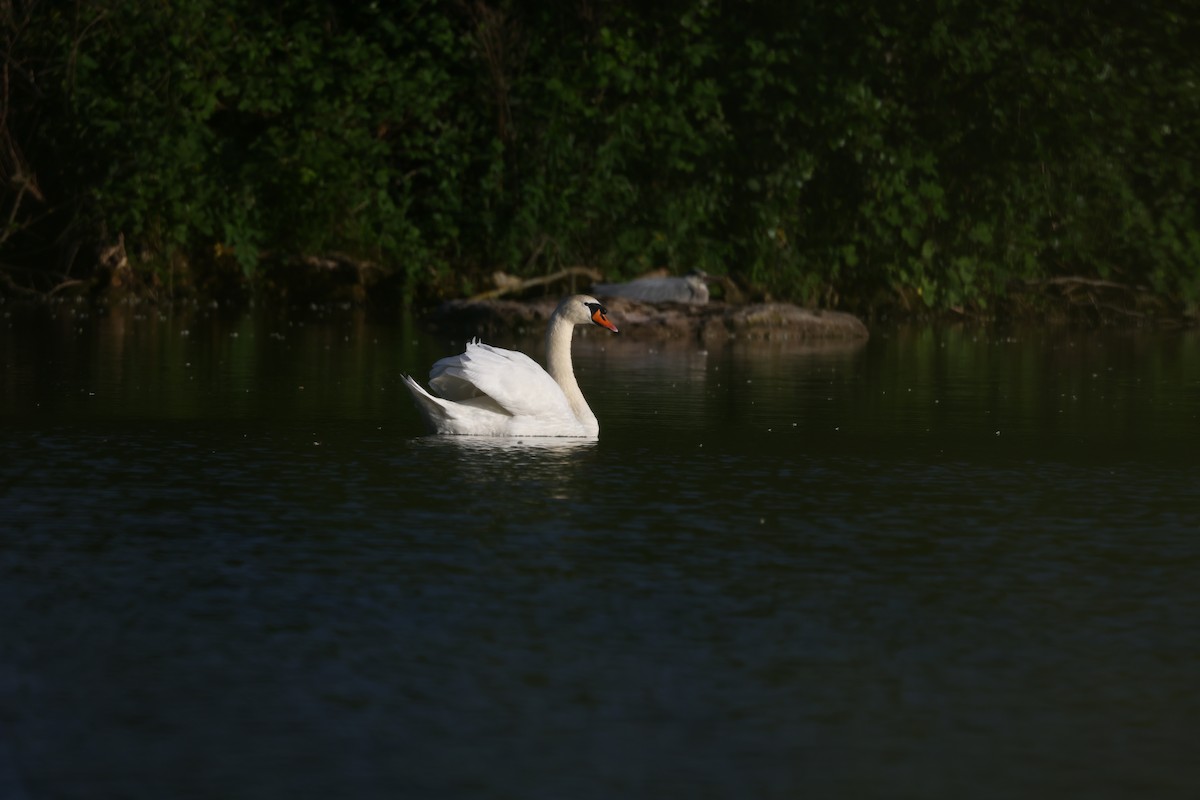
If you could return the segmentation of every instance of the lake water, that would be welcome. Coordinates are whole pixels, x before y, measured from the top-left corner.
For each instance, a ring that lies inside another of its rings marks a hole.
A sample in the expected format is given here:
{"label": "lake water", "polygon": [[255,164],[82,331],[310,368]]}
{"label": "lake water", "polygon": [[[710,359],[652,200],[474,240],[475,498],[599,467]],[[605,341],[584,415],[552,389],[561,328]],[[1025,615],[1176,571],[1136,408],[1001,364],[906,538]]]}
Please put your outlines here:
{"label": "lake water", "polygon": [[[399,376],[461,349],[461,343],[352,310],[227,314],[209,309],[96,313],[68,303],[31,313],[0,307],[0,798],[834,798],[1191,797],[1200,791],[1200,335],[1192,332],[879,328],[865,345],[821,349],[779,342],[668,348],[597,332],[575,341],[576,372],[602,427],[599,442],[523,444],[426,437]],[[537,352],[538,340],[491,340]]]}

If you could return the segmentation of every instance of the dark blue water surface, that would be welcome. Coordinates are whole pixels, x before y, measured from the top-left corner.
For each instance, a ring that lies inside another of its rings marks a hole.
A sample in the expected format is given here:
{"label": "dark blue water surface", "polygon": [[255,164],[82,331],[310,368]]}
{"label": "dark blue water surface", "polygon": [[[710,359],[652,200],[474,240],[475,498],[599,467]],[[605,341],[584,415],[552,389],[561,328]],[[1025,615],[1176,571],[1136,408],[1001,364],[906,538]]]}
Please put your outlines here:
{"label": "dark blue water surface", "polygon": [[[0,798],[388,798],[1195,797],[1200,790],[1200,455],[1200,337],[1194,332],[879,328],[866,345],[820,348],[785,342],[665,346],[594,334],[576,342],[576,371],[602,426],[599,443],[514,443],[426,437],[400,379],[462,345],[354,311],[224,314],[211,310],[94,312],[63,304],[30,312],[0,309]],[[537,352],[537,339],[495,340]]]}

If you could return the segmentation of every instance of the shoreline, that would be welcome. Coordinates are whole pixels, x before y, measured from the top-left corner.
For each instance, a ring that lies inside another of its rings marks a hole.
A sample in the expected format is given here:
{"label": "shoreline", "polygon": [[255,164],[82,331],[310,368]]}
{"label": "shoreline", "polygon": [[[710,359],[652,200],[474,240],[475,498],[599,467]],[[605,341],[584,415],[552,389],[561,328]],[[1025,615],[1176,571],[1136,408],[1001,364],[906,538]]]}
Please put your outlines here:
{"label": "shoreline", "polygon": [[[714,342],[725,339],[818,341],[867,340],[870,328],[904,323],[961,324],[995,327],[1032,325],[1050,328],[1111,329],[1192,329],[1200,327],[1200,317],[1165,301],[1137,312],[1107,303],[1086,304],[1059,294],[1052,287],[1032,298],[1027,291],[1011,297],[995,299],[989,311],[955,309],[940,312],[890,304],[871,308],[868,314],[808,307],[781,300],[732,303],[719,299],[696,305],[673,303],[649,304],[621,298],[597,297],[627,323],[622,333],[641,340]],[[84,307],[98,314],[122,308],[170,310],[203,309],[229,313],[257,309],[280,313],[361,309],[374,315],[409,315],[431,331],[459,333],[472,324],[480,335],[541,330],[562,293],[524,299],[441,299],[425,295],[412,295],[396,285],[368,287],[354,281],[332,287],[288,286],[276,283],[227,292],[186,291],[172,296],[159,287],[124,281],[122,285],[80,280],[54,291],[7,291],[0,283],[0,309],[10,312],[25,308]]]}
{"label": "shoreline", "polygon": [[[808,309],[789,303],[776,302],[737,304],[714,302],[703,304],[650,304],[619,298],[600,298],[618,323],[623,337],[643,341],[694,341],[700,343],[713,343],[735,339],[815,341],[864,341],[869,338],[869,329],[861,319],[847,312]],[[467,332],[481,336],[518,333],[542,330],[558,302],[556,297],[530,301],[500,300],[454,300],[441,304],[422,319],[437,332]]]}

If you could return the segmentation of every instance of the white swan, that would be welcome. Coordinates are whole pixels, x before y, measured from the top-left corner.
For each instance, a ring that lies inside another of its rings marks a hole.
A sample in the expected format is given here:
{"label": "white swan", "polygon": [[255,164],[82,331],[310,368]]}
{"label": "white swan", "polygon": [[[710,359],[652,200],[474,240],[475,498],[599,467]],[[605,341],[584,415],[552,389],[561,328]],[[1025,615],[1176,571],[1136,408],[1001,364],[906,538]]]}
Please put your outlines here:
{"label": "white swan", "polygon": [[617,327],[608,318],[607,310],[592,296],[574,295],[562,300],[549,320],[546,335],[546,370],[524,354],[471,341],[463,354],[441,359],[431,369],[428,392],[408,375],[403,376],[426,423],[438,434],[501,436],[543,436],[597,438],[600,425],[585,400],[574,376],[571,358],[571,341],[575,325],[592,323],[618,333]]}

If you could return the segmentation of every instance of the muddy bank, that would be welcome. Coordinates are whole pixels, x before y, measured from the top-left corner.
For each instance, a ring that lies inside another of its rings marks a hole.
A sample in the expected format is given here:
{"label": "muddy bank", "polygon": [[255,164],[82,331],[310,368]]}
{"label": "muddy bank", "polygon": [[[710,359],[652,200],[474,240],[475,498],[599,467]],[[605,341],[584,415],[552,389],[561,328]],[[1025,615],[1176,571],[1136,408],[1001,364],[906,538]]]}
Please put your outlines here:
{"label": "muddy bank", "polygon": [[[812,310],[785,303],[763,303],[739,305],[712,303],[701,305],[669,304],[653,305],[617,298],[604,300],[623,337],[649,341],[692,341],[709,344],[733,339],[815,341],[846,341],[865,340],[870,335],[866,326],[859,318],[845,312]],[[454,300],[439,306],[426,317],[426,322],[436,330],[465,336],[536,333],[542,330],[559,300],[549,297],[525,302],[506,300]]]}

